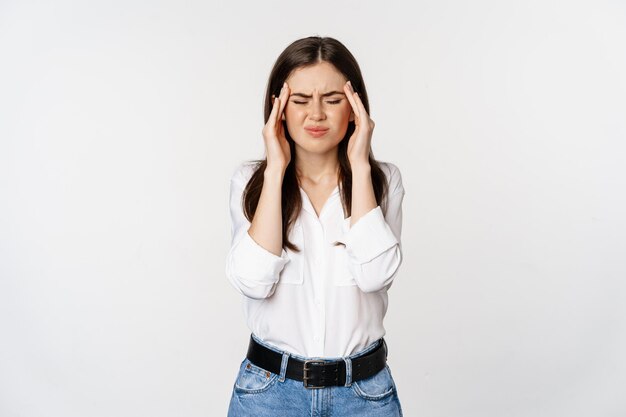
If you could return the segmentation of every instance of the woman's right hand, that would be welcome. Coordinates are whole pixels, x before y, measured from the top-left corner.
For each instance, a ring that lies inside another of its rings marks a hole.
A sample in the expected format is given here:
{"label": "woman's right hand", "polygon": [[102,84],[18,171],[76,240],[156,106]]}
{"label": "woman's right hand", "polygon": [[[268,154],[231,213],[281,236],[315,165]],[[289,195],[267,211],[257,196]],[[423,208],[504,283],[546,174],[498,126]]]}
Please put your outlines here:
{"label": "woman's right hand", "polygon": [[289,95],[289,87],[285,81],[278,97],[274,97],[273,106],[269,118],[262,131],[266,148],[267,160],[267,167],[279,169],[284,171],[291,160],[291,153],[289,144],[286,138],[282,121],[282,117]]}

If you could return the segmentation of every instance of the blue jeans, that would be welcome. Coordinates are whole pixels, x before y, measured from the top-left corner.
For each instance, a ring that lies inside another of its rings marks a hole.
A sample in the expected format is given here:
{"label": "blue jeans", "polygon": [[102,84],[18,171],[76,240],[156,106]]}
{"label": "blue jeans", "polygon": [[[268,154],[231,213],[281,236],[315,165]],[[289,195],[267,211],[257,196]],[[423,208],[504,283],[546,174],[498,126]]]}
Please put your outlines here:
{"label": "blue jeans", "polygon": [[[285,374],[288,355],[300,360],[316,359],[320,358],[306,358],[280,350],[262,341],[253,334],[252,337],[259,343],[283,355],[283,363],[280,374],[269,372],[253,364],[246,358],[242,362],[234,384],[227,417],[301,417],[305,416],[360,417],[390,417],[403,416],[395,383],[388,365],[376,374],[363,380],[350,382],[351,375],[348,370],[346,386],[333,386],[313,389],[305,388],[303,382],[286,378]],[[343,359],[347,362],[372,350],[382,343],[381,338],[363,350]],[[323,358],[333,360],[343,358]]]}

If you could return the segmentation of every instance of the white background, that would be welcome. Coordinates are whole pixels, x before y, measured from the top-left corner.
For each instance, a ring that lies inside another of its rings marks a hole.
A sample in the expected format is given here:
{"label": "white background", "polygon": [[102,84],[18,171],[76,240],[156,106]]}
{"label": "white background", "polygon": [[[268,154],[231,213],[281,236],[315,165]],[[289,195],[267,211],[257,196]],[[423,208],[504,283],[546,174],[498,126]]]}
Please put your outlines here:
{"label": "white background", "polygon": [[0,415],[4,417],[225,416],[234,378],[249,342],[239,296],[223,274],[229,242],[228,191],[230,174],[241,161],[262,157],[263,95],[269,72],[278,54],[292,41],[310,35],[332,36],[344,43],[361,63],[376,125],[372,144],[376,158],[399,165],[405,186],[403,245],[406,258],[392,288],[386,325],[390,364],[406,416],[453,417],[605,417],[626,415],[626,307],[626,167],[626,3],[615,1],[497,1],[327,2],[75,1],[1,1],[0,6]]}

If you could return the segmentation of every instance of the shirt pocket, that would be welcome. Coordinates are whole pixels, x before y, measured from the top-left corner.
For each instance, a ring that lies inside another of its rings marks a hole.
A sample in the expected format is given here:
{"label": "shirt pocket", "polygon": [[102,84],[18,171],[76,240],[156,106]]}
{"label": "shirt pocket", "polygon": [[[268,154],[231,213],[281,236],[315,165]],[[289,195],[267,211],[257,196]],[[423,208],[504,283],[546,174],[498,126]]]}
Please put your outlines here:
{"label": "shirt pocket", "polygon": [[285,249],[289,258],[289,262],[286,263],[280,275],[279,284],[302,284],[304,280],[304,238],[303,227],[299,218],[293,225],[290,233],[289,240],[297,246],[300,250],[300,252],[295,252],[288,248]]}

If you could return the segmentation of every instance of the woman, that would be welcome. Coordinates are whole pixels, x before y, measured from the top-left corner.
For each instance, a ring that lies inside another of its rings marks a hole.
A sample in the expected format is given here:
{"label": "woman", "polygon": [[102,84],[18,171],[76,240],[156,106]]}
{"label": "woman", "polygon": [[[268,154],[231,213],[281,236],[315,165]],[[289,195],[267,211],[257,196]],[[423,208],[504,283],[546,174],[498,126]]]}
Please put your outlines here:
{"label": "woman", "polygon": [[227,260],[226,272],[231,284],[242,294],[247,323],[252,332],[246,357],[241,364],[233,387],[228,416],[294,416],[319,415],[348,416],[402,416],[396,385],[386,362],[387,352],[382,321],[387,309],[387,293],[402,261],[400,240],[404,191],[399,170],[394,164],[375,161],[370,147],[374,123],[369,116],[369,105],[364,83],[358,64],[346,47],[334,38],[309,37],[292,42],[279,56],[270,75],[265,100],[265,125],[262,129],[267,159],[240,165],[231,178],[230,206],[232,225],[232,244]]}

